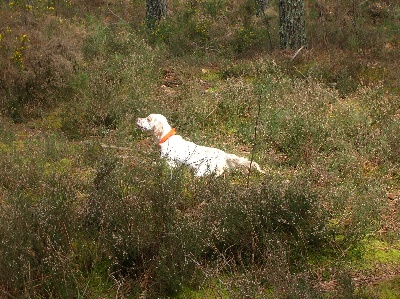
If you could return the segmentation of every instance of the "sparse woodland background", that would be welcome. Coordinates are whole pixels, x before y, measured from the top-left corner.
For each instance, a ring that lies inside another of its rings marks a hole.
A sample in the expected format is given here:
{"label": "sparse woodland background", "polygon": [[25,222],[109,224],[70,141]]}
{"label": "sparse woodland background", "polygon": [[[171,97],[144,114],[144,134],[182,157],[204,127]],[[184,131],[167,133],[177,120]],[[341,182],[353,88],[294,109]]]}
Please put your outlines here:
{"label": "sparse woodland background", "polygon": [[[400,294],[400,234],[399,230],[400,164],[400,9],[398,1],[304,0],[307,48],[280,50],[279,21],[279,1],[270,1],[262,12],[256,0],[201,0],[195,1],[167,0],[166,17],[148,27],[146,23],[146,1],[130,0],[110,1],[20,1],[0,2],[0,298],[398,298]],[[149,136],[136,129],[134,120],[152,112],[164,114],[181,135],[195,142],[254,158],[268,174],[231,172],[222,178],[196,178],[185,168],[172,171],[160,160],[157,146]]]}

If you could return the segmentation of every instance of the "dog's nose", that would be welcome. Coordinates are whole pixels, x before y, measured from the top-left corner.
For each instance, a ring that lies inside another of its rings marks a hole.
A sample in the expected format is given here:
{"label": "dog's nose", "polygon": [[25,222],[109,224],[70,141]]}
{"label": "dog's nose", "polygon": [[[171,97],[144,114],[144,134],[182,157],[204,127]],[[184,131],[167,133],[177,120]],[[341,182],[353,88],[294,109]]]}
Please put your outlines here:
{"label": "dog's nose", "polygon": [[136,120],[136,125],[141,129],[143,130],[143,120],[139,118]]}

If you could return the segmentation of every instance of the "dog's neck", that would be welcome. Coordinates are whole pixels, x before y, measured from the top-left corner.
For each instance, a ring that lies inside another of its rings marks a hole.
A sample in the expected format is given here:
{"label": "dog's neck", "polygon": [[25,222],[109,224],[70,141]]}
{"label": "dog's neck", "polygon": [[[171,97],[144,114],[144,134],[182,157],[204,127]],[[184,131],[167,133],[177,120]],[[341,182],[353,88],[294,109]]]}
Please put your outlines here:
{"label": "dog's neck", "polygon": [[161,141],[163,137],[167,135],[171,130],[172,129],[170,125],[167,123],[161,123],[161,122],[157,124],[154,129],[154,133],[159,142],[160,141]]}
{"label": "dog's neck", "polygon": [[162,146],[160,145],[167,141],[170,137],[176,134],[175,129],[176,128],[171,128],[167,133],[163,135],[163,136],[159,141],[159,145]]}

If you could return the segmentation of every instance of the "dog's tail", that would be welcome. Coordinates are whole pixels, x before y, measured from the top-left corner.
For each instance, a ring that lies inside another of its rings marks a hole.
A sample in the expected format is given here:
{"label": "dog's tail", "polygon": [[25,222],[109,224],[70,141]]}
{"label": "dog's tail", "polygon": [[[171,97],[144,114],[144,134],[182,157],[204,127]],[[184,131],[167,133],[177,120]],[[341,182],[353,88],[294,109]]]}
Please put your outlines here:
{"label": "dog's tail", "polygon": [[238,167],[236,166],[247,168],[249,171],[251,166],[251,168],[253,168],[257,169],[259,172],[265,174],[265,173],[257,163],[253,161],[251,161],[246,158],[237,156],[237,155],[232,154],[228,154],[226,159],[228,167],[231,168]]}

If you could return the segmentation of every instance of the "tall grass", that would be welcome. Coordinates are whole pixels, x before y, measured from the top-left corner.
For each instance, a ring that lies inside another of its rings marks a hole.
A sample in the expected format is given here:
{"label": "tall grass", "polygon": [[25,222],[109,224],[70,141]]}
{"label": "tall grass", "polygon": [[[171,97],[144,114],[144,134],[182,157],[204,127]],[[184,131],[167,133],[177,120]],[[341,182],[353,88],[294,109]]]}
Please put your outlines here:
{"label": "tall grass", "polygon": [[155,52],[134,34],[127,31],[125,27],[108,28],[95,22],[92,36],[88,37],[83,46],[83,54],[88,65],[80,69],[70,81],[72,97],[66,104],[62,112],[63,121],[61,129],[72,137],[80,137],[89,134],[103,134],[116,128],[128,114],[139,114],[144,109],[147,102],[154,97],[155,83],[157,82],[156,65],[158,59]]}
{"label": "tall grass", "polygon": [[[252,2],[201,1],[190,6],[175,2],[170,17],[151,33],[141,31],[138,21],[123,21],[127,16],[120,6],[98,9],[97,15],[110,17],[117,22],[103,23],[94,15],[84,17],[65,1],[57,1],[53,11],[43,8],[34,15],[18,3],[14,6],[2,4],[0,23],[0,54],[2,58],[0,143],[0,297],[11,298],[129,298],[206,297],[233,298],[299,298],[356,297],[363,293],[352,280],[354,260],[362,260],[365,241],[381,227],[386,192],[399,189],[399,139],[400,133],[399,102],[392,86],[373,79],[376,73],[366,74],[358,62],[329,77],[331,62],[320,65],[306,57],[283,63],[259,52],[270,42],[260,37],[264,30],[257,26],[261,21],[252,16]],[[152,112],[164,113],[183,137],[198,143],[253,157],[266,170],[266,175],[251,173],[249,177],[233,170],[223,177],[195,178],[187,168],[171,170],[160,160],[157,147],[149,137],[135,128],[134,119]],[[325,40],[331,45],[337,34],[350,39],[349,35],[324,27]],[[347,78],[348,74],[363,74],[371,80],[366,84]],[[6,20],[13,23],[12,32],[8,32]],[[274,19],[274,11],[269,9],[266,16]],[[23,46],[22,56],[14,55]],[[23,26],[31,21],[34,26]]]}
{"label": "tall grass", "polygon": [[[158,159],[156,149],[150,154],[140,146],[138,134],[132,142],[132,158],[121,156],[118,149],[104,149],[95,140],[72,144],[60,134],[31,136],[27,140],[20,132],[8,133],[3,129],[2,188],[2,221],[1,273],[13,273],[1,277],[5,292],[16,295],[22,293],[40,296],[73,297],[82,292],[93,293],[100,290],[135,295],[157,296],[178,294],[185,287],[198,288],[217,278],[220,282],[208,287],[235,296],[284,293],[295,296],[301,289],[312,297],[319,291],[313,287],[313,274],[309,263],[322,257],[333,261],[344,253],[356,251],[358,242],[377,227],[380,203],[387,181],[379,177],[381,172],[395,165],[393,149],[384,129],[374,138],[377,124],[366,121],[376,114],[376,109],[361,111],[354,106],[357,98],[345,102],[338,97],[337,92],[324,88],[316,82],[297,82],[257,70],[260,79],[253,90],[227,80],[223,89],[236,92],[225,92],[220,100],[229,106],[216,105],[215,128],[244,140],[251,140],[251,130],[240,130],[240,126],[252,126],[253,119],[245,116],[240,110],[232,114],[229,126],[224,126],[226,111],[245,95],[253,101],[243,103],[248,114],[254,113],[253,105],[260,95],[260,83],[265,85],[259,122],[256,159],[269,171],[265,177],[252,176],[249,189],[244,177],[235,173],[216,179],[195,179],[185,168],[171,173]],[[385,106],[388,111],[388,119],[380,119],[379,128],[391,127],[396,118],[390,119],[391,107]],[[362,91],[360,97],[365,101],[380,93]],[[361,133],[370,136],[367,143]],[[254,280],[260,274],[263,280]],[[213,130],[205,133],[212,137]]]}

